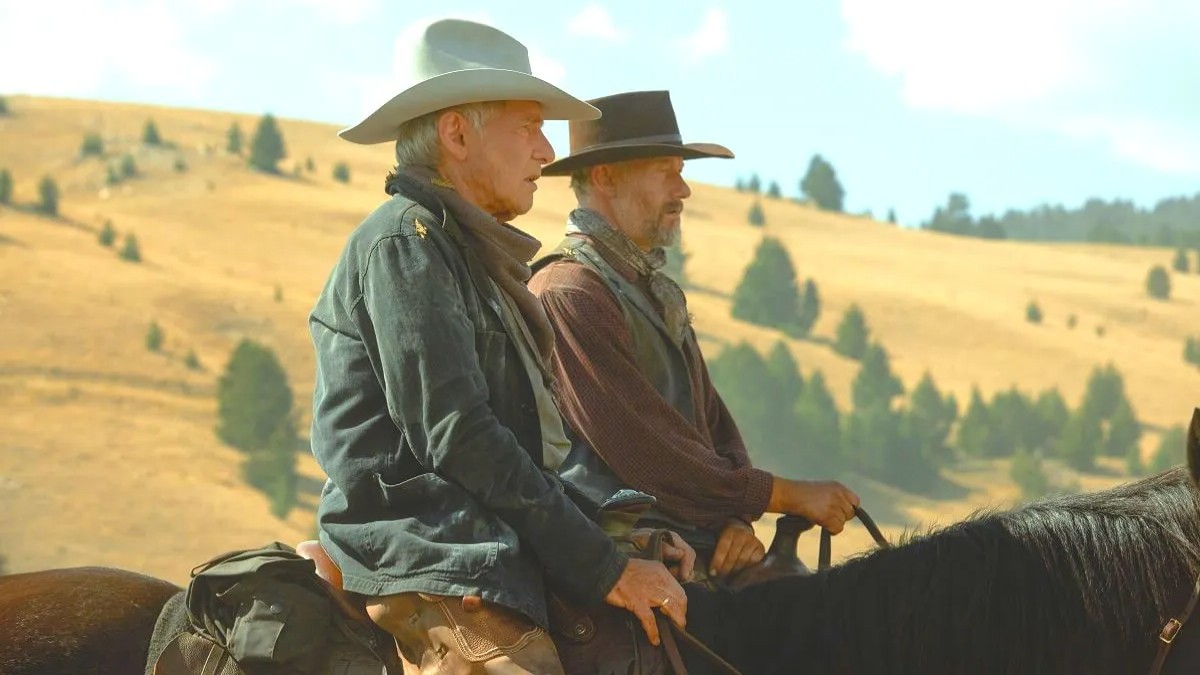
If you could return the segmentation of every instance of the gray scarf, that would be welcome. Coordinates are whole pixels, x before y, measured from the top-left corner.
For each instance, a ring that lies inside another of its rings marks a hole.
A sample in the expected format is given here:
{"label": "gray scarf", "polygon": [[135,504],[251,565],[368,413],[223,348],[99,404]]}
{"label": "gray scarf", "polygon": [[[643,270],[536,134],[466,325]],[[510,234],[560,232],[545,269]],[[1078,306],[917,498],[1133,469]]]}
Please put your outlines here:
{"label": "gray scarf", "polygon": [[641,276],[647,278],[650,291],[660,309],[662,318],[670,334],[678,346],[682,344],[689,322],[685,295],[677,283],[660,269],[666,264],[666,251],[662,248],[654,248],[647,252],[638,247],[630,238],[607,222],[602,215],[592,209],[578,208],[569,213],[566,233],[582,233],[594,238],[612,253],[634,269]]}
{"label": "gray scarf", "polygon": [[388,194],[402,193],[423,204],[433,201],[440,201],[465,234],[468,246],[479,257],[489,276],[515,302],[533,337],[544,363],[549,363],[553,353],[554,331],[540,302],[528,289],[527,283],[532,273],[529,263],[541,247],[541,241],[506,223],[501,222],[461,196],[446,179],[440,177],[436,171],[423,167],[409,166],[388,177],[386,188]]}

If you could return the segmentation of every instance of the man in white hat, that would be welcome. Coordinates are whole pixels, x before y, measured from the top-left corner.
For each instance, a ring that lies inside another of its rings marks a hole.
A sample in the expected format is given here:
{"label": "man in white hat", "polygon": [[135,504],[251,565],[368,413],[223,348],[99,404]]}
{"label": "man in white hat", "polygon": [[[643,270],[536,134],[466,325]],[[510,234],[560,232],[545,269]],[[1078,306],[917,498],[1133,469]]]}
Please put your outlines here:
{"label": "man in white hat", "polygon": [[[397,166],[385,183],[390,197],[353,231],[309,317],[317,357],[311,448],[328,478],[318,508],[320,542],[341,571],[345,590],[363,595],[368,615],[395,636],[402,655],[426,673],[559,673],[563,670],[547,632],[547,586],[580,603],[607,603],[633,611],[656,643],[655,607],[683,626],[688,598],[662,564],[628,559],[595,523],[587,501],[555,475],[568,447],[560,417],[548,388],[553,331],[539,303],[525,286],[539,242],[506,222],[531,209],[537,178],[555,155],[542,130],[543,119],[595,119],[598,110],[531,75],[526,47],[497,29],[469,21],[443,20],[428,25],[413,47],[413,83],[340,137],[360,144],[394,142]],[[681,542],[667,551],[685,577],[694,553]]]}

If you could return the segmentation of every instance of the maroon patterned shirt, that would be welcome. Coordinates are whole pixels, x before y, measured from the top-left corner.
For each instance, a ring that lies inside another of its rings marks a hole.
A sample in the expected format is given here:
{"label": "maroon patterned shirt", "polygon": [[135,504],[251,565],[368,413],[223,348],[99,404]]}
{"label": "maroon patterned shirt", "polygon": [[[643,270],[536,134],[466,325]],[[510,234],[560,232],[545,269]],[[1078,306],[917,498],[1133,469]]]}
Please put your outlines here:
{"label": "maroon patterned shirt", "polygon": [[[564,417],[622,480],[631,487],[657,497],[659,508],[670,515],[702,528],[719,531],[729,517],[753,521],[763,514],[770,498],[772,475],[751,466],[745,446],[735,423],[711,381],[693,332],[689,329],[684,345],[693,394],[695,423],[690,422],[655,390],[639,367],[622,309],[606,282],[592,269],[568,258],[547,265],[530,279],[529,288],[540,298],[555,330],[555,388]],[[629,265],[591,239],[606,261],[653,300],[644,280]]]}

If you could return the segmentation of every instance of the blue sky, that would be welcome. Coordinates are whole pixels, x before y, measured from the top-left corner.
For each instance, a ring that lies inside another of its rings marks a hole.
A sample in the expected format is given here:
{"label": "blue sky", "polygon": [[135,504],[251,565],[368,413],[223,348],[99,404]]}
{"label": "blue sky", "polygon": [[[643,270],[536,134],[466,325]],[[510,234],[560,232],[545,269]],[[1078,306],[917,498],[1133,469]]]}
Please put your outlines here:
{"label": "blue sky", "polygon": [[[447,0],[433,4],[396,0],[74,0],[58,2],[0,1],[0,91],[167,104],[278,115],[347,125],[396,90],[396,66],[414,23],[445,14],[481,20],[503,29],[530,47],[535,72],[583,98],[636,89],[670,89],[685,140],[723,142],[738,158],[689,162],[687,177],[726,186],[754,171],[794,195],[811,155],[820,153],[833,163],[847,193],[846,210],[883,216],[892,207],[906,225],[923,221],[950,191],[966,192],[977,215],[1052,202],[1076,207],[1089,197],[1126,198],[1146,207],[1163,197],[1200,193],[1200,2],[1190,0],[836,0],[777,3],[732,1],[482,2]],[[560,155],[567,152],[565,123],[550,123],[548,133]],[[390,153],[381,146],[381,168]]]}

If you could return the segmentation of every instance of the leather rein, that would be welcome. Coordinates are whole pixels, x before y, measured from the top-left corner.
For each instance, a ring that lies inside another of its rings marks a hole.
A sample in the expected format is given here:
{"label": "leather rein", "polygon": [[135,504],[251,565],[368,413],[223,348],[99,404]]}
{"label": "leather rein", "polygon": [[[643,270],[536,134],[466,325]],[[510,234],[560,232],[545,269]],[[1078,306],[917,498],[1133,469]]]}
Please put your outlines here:
{"label": "leather rein", "polygon": [[[675,673],[686,674],[681,654],[675,640],[676,636],[716,666],[719,670],[727,675],[743,675],[737,669],[684,629],[677,626],[666,618],[656,607],[655,615],[664,649],[671,667]],[[871,535],[879,548],[892,548],[886,539],[872,518],[860,507],[855,507],[855,515]],[[831,561],[832,534],[826,529],[822,528],[817,570],[822,571],[830,569]],[[649,557],[661,561],[661,543],[667,532],[659,531],[652,536],[648,547]],[[809,529],[813,525],[800,516],[781,516],[779,520],[790,519],[801,521],[807,524],[799,530]],[[1192,605],[1196,604],[1194,595]]]}
{"label": "leather rein", "polygon": [[1175,640],[1184,625],[1189,619],[1200,602],[1200,576],[1198,576],[1191,594],[1183,610],[1178,616],[1168,619],[1158,635],[1160,642],[1156,656],[1149,671],[1149,675],[1160,675]]}

